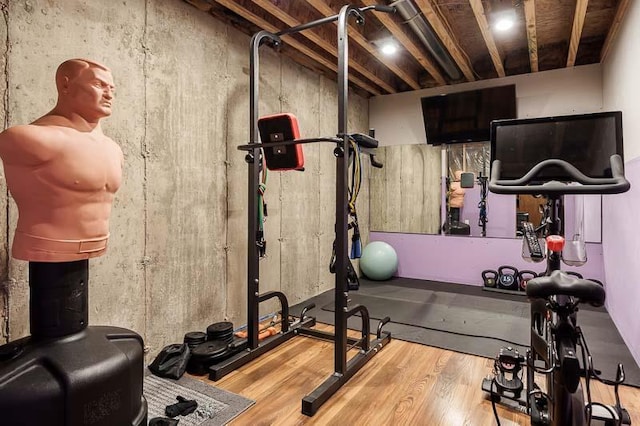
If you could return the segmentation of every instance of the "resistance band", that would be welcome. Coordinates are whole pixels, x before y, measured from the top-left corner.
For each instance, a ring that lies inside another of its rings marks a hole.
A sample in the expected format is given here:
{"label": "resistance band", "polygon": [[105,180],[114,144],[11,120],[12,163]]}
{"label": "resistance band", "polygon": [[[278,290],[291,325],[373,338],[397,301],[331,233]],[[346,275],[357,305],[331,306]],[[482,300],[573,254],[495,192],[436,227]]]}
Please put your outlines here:
{"label": "resistance band", "polygon": [[267,175],[266,158],[261,151],[261,157],[262,161],[260,174],[261,180],[258,186],[257,202],[258,204],[258,229],[256,239],[256,244],[258,248],[259,256],[262,258],[266,256],[266,241],[264,238],[264,224],[266,220],[267,212],[267,205],[263,198],[266,191]]}

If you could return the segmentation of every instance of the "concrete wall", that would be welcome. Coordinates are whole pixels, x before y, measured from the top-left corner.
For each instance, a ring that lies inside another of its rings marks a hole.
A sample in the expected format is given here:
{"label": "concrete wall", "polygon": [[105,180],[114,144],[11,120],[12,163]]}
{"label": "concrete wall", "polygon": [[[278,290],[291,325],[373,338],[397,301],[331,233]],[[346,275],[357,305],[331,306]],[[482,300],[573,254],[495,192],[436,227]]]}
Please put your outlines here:
{"label": "concrete wall", "polygon": [[433,183],[440,179],[441,172],[440,161],[440,148],[422,144],[410,144],[412,145],[386,146],[377,149],[376,158],[384,164],[384,168],[372,170],[370,183],[371,187],[370,208],[372,213],[370,218],[372,231],[432,234],[439,234],[442,223],[440,209],[435,207],[440,205],[441,188]]}
{"label": "concrete wall", "polygon": [[640,257],[640,239],[638,239],[638,223],[636,215],[640,208],[640,119],[640,101],[637,96],[640,91],[640,80],[637,75],[637,70],[640,65],[640,2],[629,2],[627,14],[622,22],[617,39],[609,55],[603,65],[603,96],[605,108],[623,111],[623,130],[625,165],[625,173],[631,184],[631,190],[621,195],[605,196],[603,207],[603,233],[604,261],[607,283],[607,306],[612,317],[635,359],[640,365],[640,324],[637,319],[637,306],[640,299],[640,265],[637,261]]}
{"label": "concrete wall", "polygon": [[[90,323],[124,326],[142,334],[152,356],[165,345],[181,341],[185,332],[203,329],[213,322],[229,320],[239,327],[246,322],[246,243],[247,168],[243,154],[235,148],[248,141],[249,37],[181,0],[130,0],[123,2],[92,0],[1,0],[5,19],[0,21],[1,65],[8,86],[0,85],[0,93],[6,106],[0,112],[6,126],[28,123],[50,110],[56,99],[54,75],[58,63],[73,57],[90,57],[111,67],[118,88],[113,116],[103,121],[104,132],[120,144],[125,154],[124,182],[113,206],[110,247],[106,256],[90,261]],[[270,173],[266,198],[269,214],[266,226],[269,256],[261,262],[261,290],[283,289],[292,305],[333,286],[333,276],[327,272],[333,238],[333,220],[335,161],[330,146],[305,146],[306,172]],[[262,49],[260,114],[285,111],[297,114],[303,137],[332,136],[337,132],[337,84],[296,64],[266,47]],[[14,340],[29,333],[26,262],[12,260],[7,256],[18,211],[9,196],[2,196],[0,210],[2,225],[0,255],[0,342]],[[368,101],[352,94],[349,107],[349,131],[367,132],[368,126]],[[359,204],[362,228],[368,230],[368,185],[363,187]],[[278,309],[272,305],[262,308],[264,314]]]}

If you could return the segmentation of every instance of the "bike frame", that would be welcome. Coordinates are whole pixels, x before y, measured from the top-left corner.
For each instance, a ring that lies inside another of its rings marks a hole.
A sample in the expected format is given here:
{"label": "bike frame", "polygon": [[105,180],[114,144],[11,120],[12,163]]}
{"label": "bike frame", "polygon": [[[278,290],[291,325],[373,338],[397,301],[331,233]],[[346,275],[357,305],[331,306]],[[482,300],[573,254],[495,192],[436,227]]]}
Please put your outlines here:
{"label": "bike frame", "polygon": [[[556,295],[550,301],[540,300],[531,300],[531,337],[530,356],[528,356],[527,385],[529,392],[527,403],[533,425],[551,425],[555,426],[584,425],[584,399],[580,385],[580,368],[575,344],[580,340],[580,333],[577,329],[576,305],[569,296]],[[535,363],[538,359],[543,361],[547,384],[546,395],[553,395],[548,401],[550,406],[548,410],[539,410],[535,398],[540,392],[535,384]],[[561,195],[550,196],[551,206],[549,235],[561,235]],[[547,252],[547,276],[553,271],[561,269],[561,256],[559,252]],[[577,419],[574,404],[579,404],[581,415]]]}
{"label": "bike frame", "polygon": [[[526,407],[534,425],[568,426],[577,424],[583,426],[587,423],[585,416],[606,421],[612,420],[617,424],[630,424],[630,416],[619,403],[617,387],[624,382],[624,373],[622,365],[618,364],[618,372],[615,381],[601,379],[593,370],[591,358],[584,338],[577,323],[577,304],[581,301],[571,296],[560,295],[563,291],[558,290],[554,296],[542,290],[542,286],[530,292],[535,278],[528,283],[527,295],[547,298],[531,301],[531,318],[530,347],[527,351],[527,361],[528,365]],[[608,118],[616,120],[617,153],[609,156],[611,177],[588,177],[572,164],[559,158],[548,158],[537,163],[519,179],[504,179],[501,174],[502,160],[498,158],[499,127],[547,122],[556,122],[573,119],[572,115],[564,118],[552,117],[538,119],[504,120],[493,121],[491,125],[492,157],[491,177],[489,181],[489,191],[499,194],[544,194],[552,199],[550,234],[562,235],[560,219],[561,197],[567,194],[620,194],[629,190],[630,184],[624,175],[621,138],[621,112],[605,113]],[[589,383],[591,376],[604,383],[614,385],[616,392],[616,406],[612,408],[603,404],[591,402]],[[561,253],[547,250],[547,276],[562,276],[555,271],[560,271]],[[580,384],[581,369],[575,349],[580,342],[587,387],[588,406],[584,404],[584,397]],[[547,384],[546,394],[535,385],[536,363],[539,359],[544,362],[544,369],[536,372],[546,374]],[[598,285],[583,279],[584,295]],[[606,414],[594,416],[594,407],[604,409]],[[550,170],[554,170],[549,179],[543,176]],[[564,294],[579,294],[583,293],[568,291]],[[566,182],[574,182],[578,185],[567,185]]]}

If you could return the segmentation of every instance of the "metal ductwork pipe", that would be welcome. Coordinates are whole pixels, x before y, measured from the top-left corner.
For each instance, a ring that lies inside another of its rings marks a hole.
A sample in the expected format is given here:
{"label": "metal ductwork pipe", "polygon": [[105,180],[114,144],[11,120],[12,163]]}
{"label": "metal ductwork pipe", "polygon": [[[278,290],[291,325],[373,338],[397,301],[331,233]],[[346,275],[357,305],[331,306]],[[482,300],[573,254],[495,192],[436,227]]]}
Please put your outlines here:
{"label": "metal ductwork pipe", "polygon": [[448,52],[443,46],[437,36],[415,6],[411,0],[401,0],[393,3],[397,11],[408,24],[433,56],[439,64],[452,80],[457,80],[462,77],[460,72],[456,65],[453,61]]}

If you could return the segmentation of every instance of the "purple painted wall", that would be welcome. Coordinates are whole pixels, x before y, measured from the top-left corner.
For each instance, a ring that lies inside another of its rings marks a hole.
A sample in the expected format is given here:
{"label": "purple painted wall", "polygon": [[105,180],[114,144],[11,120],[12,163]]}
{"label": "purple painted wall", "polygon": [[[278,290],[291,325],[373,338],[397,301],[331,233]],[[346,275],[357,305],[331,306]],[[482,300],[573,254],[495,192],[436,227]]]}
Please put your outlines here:
{"label": "purple painted wall", "polygon": [[603,240],[605,273],[606,277],[607,301],[606,305],[609,312],[636,361],[640,366],[640,322],[638,318],[638,304],[640,300],[640,231],[638,227],[638,215],[640,211],[640,156],[625,164],[625,175],[631,183],[631,188],[627,193],[616,195],[608,195],[603,197]]}
{"label": "purple painted wall", "polygon": [[516,198],[512,195],[502,195],[489,192],[487,196],[487,215],[488,219],[487,226],[487,236],[493,237],[510,238],[514,238],[516,233]]}
{"label": "purple painted wall", "polygon": [[[370,232],[370,241],[385,241],[396,250],[399,261],[397,276],[409,278],[431,280],[472,285],[482,285],[481,272],[486,269],[496,269],[501,265],[509,265],[521,270],[532,270],[539,273],[545,268],[544,263],[528,263],[521,258],[521,239],[479,238],[473,237]],[[566,270],[573,270],[588,278],[605,281],[603,262],[602,243],[587,243],[588,262],[580,268],[566,267]]]}

